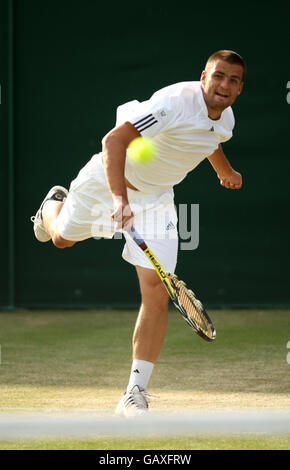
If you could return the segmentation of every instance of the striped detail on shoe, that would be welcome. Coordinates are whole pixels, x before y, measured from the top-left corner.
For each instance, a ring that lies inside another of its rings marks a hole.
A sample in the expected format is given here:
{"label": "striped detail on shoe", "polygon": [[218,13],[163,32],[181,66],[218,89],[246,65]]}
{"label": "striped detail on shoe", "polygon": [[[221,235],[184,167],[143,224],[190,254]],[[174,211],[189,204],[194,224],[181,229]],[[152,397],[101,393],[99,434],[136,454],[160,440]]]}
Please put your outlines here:
{"label": "striped detail on shoe", "polygon": [[143,118],[137,121],[132,123],[136,128],[139,132],[141,132],[158,122],[158,121],[151,113]]}
{"label": "striped detail on shoe", "polygon": [[148,407],[149,399],[150,395],[146,391],[141,389],[138,385],[135,385],[130,392],[126,392],[121,398],[119,403],[115,411],[116,414],[120,416],[129,417],[145,415],[149,413]]}

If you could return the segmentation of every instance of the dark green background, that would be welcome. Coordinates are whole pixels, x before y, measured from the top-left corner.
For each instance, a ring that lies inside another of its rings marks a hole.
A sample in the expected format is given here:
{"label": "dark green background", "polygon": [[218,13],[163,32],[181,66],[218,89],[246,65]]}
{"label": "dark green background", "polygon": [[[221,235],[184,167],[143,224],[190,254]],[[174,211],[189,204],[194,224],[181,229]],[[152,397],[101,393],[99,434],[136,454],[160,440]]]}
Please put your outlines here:
{"label": "dark green background", "polygon": [[271,4],[260,2],[120,2],[75,1],[1,0],[0,8],[1,105],[0,109],[1,141],[1,268],[0,307],[77,307],[109,305],[134,306],[140,301],[134,268],[120,258],[123,242],[119,240],[89,240],[67,250],[57,250],[51,243],[41,244],[35,240],[30,220],[49,188],[56,184],[68,186],[79,170],[93,154],[101,150],[101,138],[114,126],[116,106],[132,99],[146,100],[155,90],[178,81],[198,80],[207,58],[214,51],[223,48],[236,50],[245,58],[248,68],[244,91],[234,106],[236,125],[233,139],[224,145],[224,150],[234,168],[243,173],[244,185],[241,191],[231,191],[221,187],[208,161],[204,161],[176,190],[176,203],[200,203],[200,243],[197,250],[180,252],[177,271],[209,306],[285,306],[290,304],[289,285],[289,121],[290,105],[286,102],[287,83],[290,79],[289,60],[289,21],[286,2],[277,1]]}

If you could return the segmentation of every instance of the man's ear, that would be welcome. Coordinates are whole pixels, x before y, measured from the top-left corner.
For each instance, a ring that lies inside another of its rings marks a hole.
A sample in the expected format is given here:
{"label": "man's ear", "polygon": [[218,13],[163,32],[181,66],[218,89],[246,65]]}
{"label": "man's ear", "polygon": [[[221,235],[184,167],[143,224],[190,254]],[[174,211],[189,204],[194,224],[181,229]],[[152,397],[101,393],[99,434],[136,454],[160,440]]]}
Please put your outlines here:
{"label": "man's ear", "polygon": [[244,83],[245,82],[241,82],[240,87],[238,94],[239,95],[240,95],[243,89]]}
{"label": "man's ear", "polygon": [[204,69],[201,74],[200,81],[204,82],[203,81],[205,80],[206,75],[206,71]]}

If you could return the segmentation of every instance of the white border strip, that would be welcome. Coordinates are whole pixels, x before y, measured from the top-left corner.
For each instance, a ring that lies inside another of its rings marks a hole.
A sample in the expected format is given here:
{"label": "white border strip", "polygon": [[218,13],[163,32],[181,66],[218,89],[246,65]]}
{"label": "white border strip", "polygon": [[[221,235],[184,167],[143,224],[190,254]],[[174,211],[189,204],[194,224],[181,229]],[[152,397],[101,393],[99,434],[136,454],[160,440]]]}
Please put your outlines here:
{"label": "white border strip", "polygon": [[126,437],[150,436],[155,435],[166,436],[216,434],[249,433],[261,433],[271,435],[281,434],[290,436],[290,411],[282,411],[234,412],[208,412],[180,413],[169,416],[153,414],[136,418],[126,419],[110,415],[74,414],[51,415],[45,414],[30,414],[20,415],[10,414],[0,415],[0,439],[5,440],[50,437],[60,437],[64,438],[113,436]]}

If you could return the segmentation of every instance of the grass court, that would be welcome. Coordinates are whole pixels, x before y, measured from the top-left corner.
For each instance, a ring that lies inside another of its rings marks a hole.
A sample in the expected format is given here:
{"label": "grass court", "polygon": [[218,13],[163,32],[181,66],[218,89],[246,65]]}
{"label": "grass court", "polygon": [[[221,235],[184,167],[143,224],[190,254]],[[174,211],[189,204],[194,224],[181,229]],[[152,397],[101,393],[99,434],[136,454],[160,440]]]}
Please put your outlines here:
{"label": "grass court", "polygon": [[[0,377],[0,414],[15,413],[43,412],[47,413],[80,410],[112,413],[127,385],[131,363],[131,339],[137,311],[84,311],[21,311],[0,313],[0,336],[1,354]],[[290,340],[289,310],[222,310],[208,311],[218,332],[214,343],[207,343],[197,336],[175,310],[170,310],[167,333],[163,349],[150,381],[148,391],[158,396],[151,401],[152,414],[160,411],[175,412],[179,409],[212,410],[256,409],[263,410],[290,409],[289,379],[290,375],[290,365],[287,360],[287,345]],[[51,438],[30,440],[0,441],[0,449],[111,449],[132,449],[239,450],[290,449],[290,436],[282,436],[250,433],[245,435],[206,435],[148,436],[140,438],[117,438],[113,436],[98,436],[88,439]]]}

